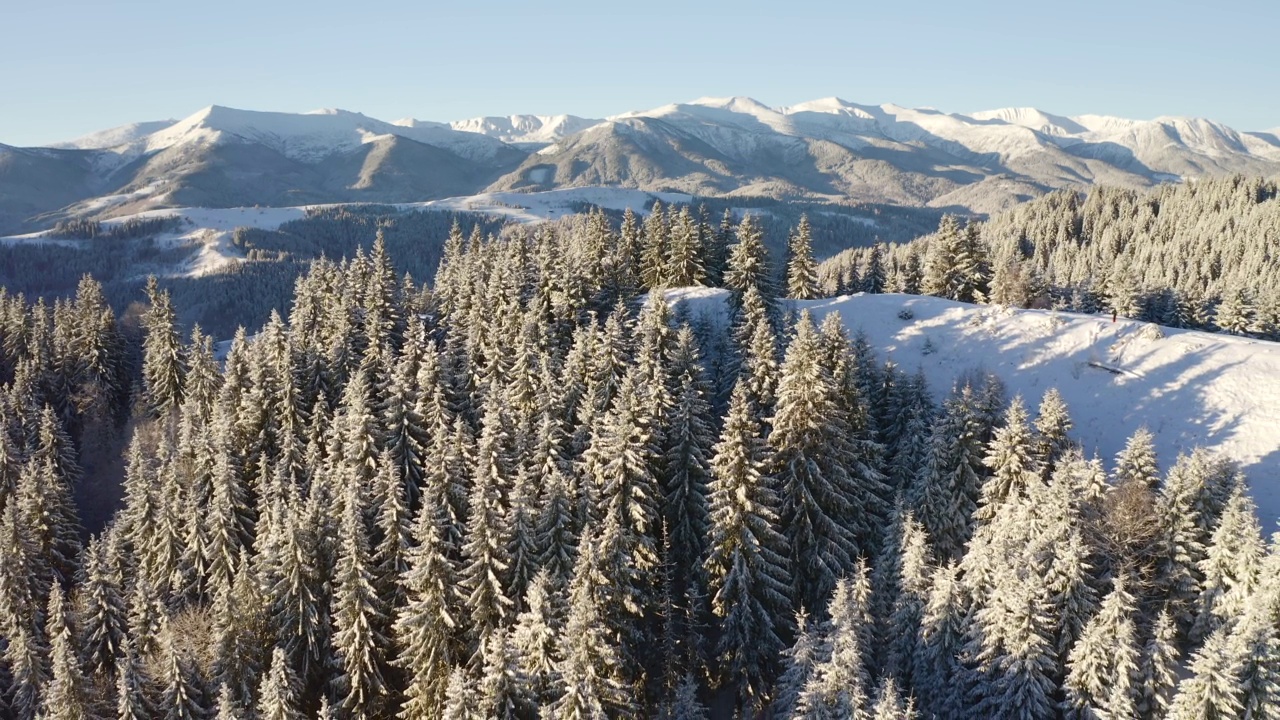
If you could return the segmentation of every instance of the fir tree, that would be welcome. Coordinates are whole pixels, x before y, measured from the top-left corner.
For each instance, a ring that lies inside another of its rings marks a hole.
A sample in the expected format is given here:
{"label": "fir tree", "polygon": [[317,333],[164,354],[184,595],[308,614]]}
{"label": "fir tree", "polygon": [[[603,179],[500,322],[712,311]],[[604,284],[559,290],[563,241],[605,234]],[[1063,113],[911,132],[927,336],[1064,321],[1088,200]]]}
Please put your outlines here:
{"label": "fir tree", "polygon": [[818,293],[816,266],[812,252],[811,228],[807,215],[802,215],[799,224],[791,235],[788,249],[787,286],[788,297],[801,300],[813,299]]}
{"label": "fir tree", "polygon": [[387,693],[384,664],[387,641],[384,632],[386,613],[374,587],[374,579],[362,509],[354,484],[346,484],[339,530],[339,548],[331,607],[333,622],[332,644],[338,668],[334,684],[341,696],[343,711],[353,718],[376,717],[385,703]]}
{"label": "fir tree", "polygon": [[278,646],[273,649],[269,672],[262,680],[257,708],[259,720],[300,720],[302,715],[297,706],[298,680],[294,677],[288,661],[288,656],[284,649]]}

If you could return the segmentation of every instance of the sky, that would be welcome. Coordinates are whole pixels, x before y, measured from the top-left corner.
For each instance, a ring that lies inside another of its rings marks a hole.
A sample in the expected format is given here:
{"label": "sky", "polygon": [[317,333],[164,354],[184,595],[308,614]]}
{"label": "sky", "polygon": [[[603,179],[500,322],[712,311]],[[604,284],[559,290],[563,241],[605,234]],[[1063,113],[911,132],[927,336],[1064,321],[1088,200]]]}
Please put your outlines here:
{"label": "sky", "polygon": [[1127,0],[1060,2],[958,2],[954,0],[729,2],[723,0],[630,2],[385,0],[381,2],[240,0],[195,3],[145,0],[13,0],[3,9],[5,32],[0,47],[0,143],[23,146],[51,143],[131,122],[185,117],[210,104],[257,110],[297,111],[337,107],[388,120],[406,117],[444,121],[481,115],[560,114],[599,117],[707,96],[747,95],[774,107],[830,96],[866,104],[892,103],[964,113],[1009,106],[1031,106],[1063,115],[1094,113],[1144,119],[1165,115],[1207,116],[1241,130],[1280,128],[1280,74],[1274,62],[1275,32],[1280,26],[1280,2],[1241,0],[1214,10],[1205,2]]}

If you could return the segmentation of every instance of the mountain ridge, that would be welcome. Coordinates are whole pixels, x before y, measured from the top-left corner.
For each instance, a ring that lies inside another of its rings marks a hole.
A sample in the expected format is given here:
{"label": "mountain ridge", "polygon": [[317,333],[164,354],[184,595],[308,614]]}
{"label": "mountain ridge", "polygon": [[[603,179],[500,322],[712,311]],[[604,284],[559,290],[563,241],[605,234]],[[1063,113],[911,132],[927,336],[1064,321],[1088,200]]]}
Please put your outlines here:
{"label": "mountain ridge", "polygon": [[[1103,183],[1134,187],[1220,174],[1280,175],[1280,131],[1242,132],[1210,119],[1181,117],[1134,120],[1102,115],[1063,116],[1031,107],[1011,107],[963,114],[891,104],[867,105],[831,97],[776,108],[746,96],[703,98],[595,119],[566,115],[487,116],[446,122],[405,119],[389,122],[340,108],[294,113],[243,110],[212,104],[180,120],[132,123],[43,148],[0,148],[0,232],[35,229],[66,217],[98,217],[194,203],[288,205],[317,202],[413,202],[454,195],[599,186],[711,196],[791,198],[843,203],[891,203],[985,214],[1055,189]],[[66,179],[60,188],[33,189],[23,176]]]}

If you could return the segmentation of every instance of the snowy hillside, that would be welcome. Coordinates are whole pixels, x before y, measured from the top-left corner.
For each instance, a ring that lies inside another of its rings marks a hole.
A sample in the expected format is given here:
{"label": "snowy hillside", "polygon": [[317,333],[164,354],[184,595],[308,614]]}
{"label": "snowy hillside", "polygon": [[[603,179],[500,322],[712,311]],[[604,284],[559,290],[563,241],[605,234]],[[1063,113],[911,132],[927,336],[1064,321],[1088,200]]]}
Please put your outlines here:
{"label": "snowy hillside", "polygon": [[598,124],[599,120],[582,118],[570,115],[543,116],[531,115],[514,115],[505,117],[481,117],[451,122],[449,126],[458,131],[476,133],[499,139],[503,142],[519,146],[542,147]]}
{"label": "snowy hillside", "polygon": [[[1154,433],[1160,460],[1166,468],[1182,453],[1202,445],[1238,459],[1249,478],[1266,532],[1274,531],[1280,515],[1280,344],[1206,333],[1162,328],[1165,337],[1153,340],[1142,323],[1106,317],[969,305],[926,296],[860,295],[798,303],[811,311],[818,322],[829,313],[838,312],[851,332],[863,331],[881,354],[908,373],[922,367],[937,401],[946,394],[958,374],[977,368],[999,374],[1012,394],[1021,394],[1033,409],[1048,388],[1057,387],[1066,399],[1076,426],[1074,434],[1089,453],[1098,452],[1109,464],[1131,434],[1144,424]],[[683,289],[668,292],[670,300],[688,302],[692,313],[722,312],[725,290]],[[905,308],[915,316],[907,321],[897,317]]]}

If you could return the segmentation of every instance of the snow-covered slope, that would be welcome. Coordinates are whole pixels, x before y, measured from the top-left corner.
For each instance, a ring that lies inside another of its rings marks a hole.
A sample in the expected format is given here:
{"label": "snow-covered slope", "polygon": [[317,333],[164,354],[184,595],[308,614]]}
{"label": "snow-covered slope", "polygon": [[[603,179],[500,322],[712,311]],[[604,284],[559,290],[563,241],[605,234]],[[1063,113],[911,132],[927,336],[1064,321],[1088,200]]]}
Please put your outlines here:
{"label": "snow-covered slope", "polygon": [[[583,118],[571,115],[540,116],[536,115],[514,115],[503,117],[478,117],[449,123],[453,130],[479,134],[495,138],[509,144],[539,148],[555,142],[599,123],[599,120]],[[396,121],[401,124],[405,121]]]}
{"label": "snow-covered slope", "polygon": [[247,111],[213,105],[157,132],[146,135],[115,149],[120,153],[154,152],[178,145],[217,142],[249,142],[264,145],[293,160],[315,162],[335,154],[347,152],[386,135],[398,136],[447,149],[471,160],[488,160],[510,149],[499,141],[472,133],[461,133],[442,123],[405,120],[393,124],[353,112],[337,109],[325,109],[302,114],[294,113]]}
{"label": "snow-covered slope", "polygon": [[52,147],[66,149],[80,149],[85,150],[106,149],[130,144],[155,133],[165,130],[179,121],[173,120],[156,121],[133,123],[89,134],[73,140],[53,145]]}
{"label": "snow-covered slope", "polygon": [[[858,295],[801,303],[819,322],[829,313],[838,313],[851,332],[863,331],[880,353],[908,373],[922,368],[937,400],[947,394],[957,375],[976,368],[995,373],[1007,384],[1010,395],[1021,394],[1033,412],[1045,390],[1055,386],[1064,395],[1075,423],[1074,435],[1090,454],[1097,452],[1109,465],[1130,435],[1144,424],[1154,433],[1161,464],[1167,468],[1180,454],[1202,445],[1238,460],[1249,479],[1266,531],[1274,531],[1280,515],[1280,344],[1215,334],[1162,328],[1165,337],[1153,339],[1139,322],[1106,317],[969,305],[935,298],[903,295]],[[723,313],[724,290],[682,289],[668,292],[669,299],[688,303],[692,313]],[[904,321],[897,314],[907,308],[915,317]]]}

